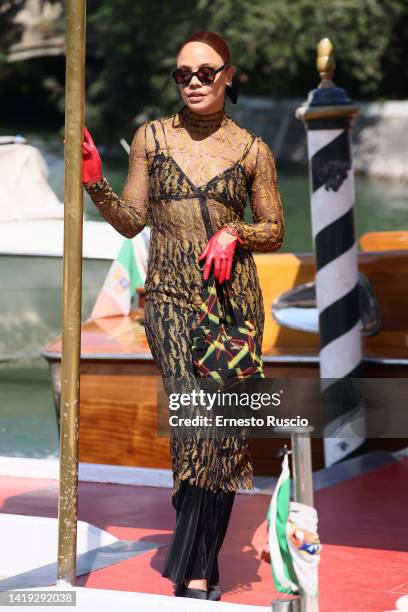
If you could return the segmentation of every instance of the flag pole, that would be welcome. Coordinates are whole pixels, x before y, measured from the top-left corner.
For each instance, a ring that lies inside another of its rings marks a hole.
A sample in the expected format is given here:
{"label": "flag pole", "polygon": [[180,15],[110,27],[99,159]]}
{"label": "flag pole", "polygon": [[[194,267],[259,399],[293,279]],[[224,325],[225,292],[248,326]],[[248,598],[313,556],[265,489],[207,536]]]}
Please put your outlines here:
{"label": "flag pole", "polygon": [[79,435],[79,415],[81,319],[82,266],[83,193],[82,174],[82,147],[84,123],[85,55],[86,0],[67,0],[66,9],[66,70],[64,210],[63,289],[62,326],[62,343],[60,431],[60,459],[58,513],[58,546],[57,585],[74,585],[76,577]]}
{"label": "flag pole", "polygon": [[[293,467],[294,501],[313,507],[314,506],[313,483],[312,455],[311,450],[311,439],[312,427],[305,427],[291,433],[291,439]],[[306,594],[301,588],[300,597],[300,612],[319,612],[319,604],[317,596]]]}

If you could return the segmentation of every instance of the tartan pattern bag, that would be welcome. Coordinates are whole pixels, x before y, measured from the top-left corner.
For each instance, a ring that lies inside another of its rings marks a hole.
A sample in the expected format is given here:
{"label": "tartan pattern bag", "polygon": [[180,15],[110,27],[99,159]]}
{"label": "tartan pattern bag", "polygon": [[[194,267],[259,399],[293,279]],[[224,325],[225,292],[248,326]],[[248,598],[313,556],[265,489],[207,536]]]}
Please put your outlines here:
{"label": "tartan pattern bag", "polygon": [[214,274],[212,272],[204,289],[203,303],[201,305],[201,315],[197,326],[192,332],[192,351],[194,368],[199,377],[208,378],[221,385],[241,379],[258,379],[265,378],[263,367],[261,349],[258,342],[256,329],[252,322],[244,319],[240,310],[232,298],[225,281],[223,301],[225,306],[225,319],[221,319]]}
{"label": "tartan pattern bag", "polygon": [[[213,269],[203,289],[203,302],[200,307],[201,311],[198,324],[191,332],[191,349],[194,369],[199,378],[207,378],[221,385],[242,379],[258,379],[265,378],[263,367],[261,348],[253,322],[245,320],[239,308],[231,296],[227,280],[221,286],[216,282]],[[205,198],[200,198],[200,207],[208,239],[212,236],[212,224]],[[221,321],[218,297],[218,292],[224,307],[225,318]]]}

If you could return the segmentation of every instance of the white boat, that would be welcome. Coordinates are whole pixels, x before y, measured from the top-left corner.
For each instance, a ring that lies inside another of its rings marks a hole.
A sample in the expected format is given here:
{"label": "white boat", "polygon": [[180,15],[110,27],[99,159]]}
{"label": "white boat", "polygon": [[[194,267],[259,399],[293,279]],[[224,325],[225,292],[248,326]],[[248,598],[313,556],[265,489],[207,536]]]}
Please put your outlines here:
{"label": "white boat", "polygon": [[[61,293],[63,273],[62,262],[63,253],[64,207],[48,183],[48,166],[38,148],[27,143],[26,139],[18,136],[2,136],[0,140],[0,282],[2,297],[0,311],[0,361],[39,355],[45,338],[51,339],[61,329]],[[88,317],[111,264],[116,257],[124,239],[110,224],[87,219],[84,214],[83,227],[83,279],[82,314],[84,319]],[[147,255],[151,228],[147,227],[133,239],[134,247]]]}

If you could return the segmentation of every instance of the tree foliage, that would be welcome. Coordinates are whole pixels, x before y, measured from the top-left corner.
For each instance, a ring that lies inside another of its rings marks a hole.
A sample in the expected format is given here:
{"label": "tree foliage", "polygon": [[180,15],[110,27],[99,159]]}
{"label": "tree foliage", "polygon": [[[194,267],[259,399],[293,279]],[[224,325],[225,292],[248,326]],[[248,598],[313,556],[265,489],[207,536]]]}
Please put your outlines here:
{"label": "tree foliage", "polygon": [[[306,98],[308,91],[317,85],[319,78],[316,68],[316,45],[321,38],[329,37],[334,45],[337,66],[334,78],[336,84],[347,89],[350,96],[355,99],[396,98],[406,96],[408,81],[407,58],[408,44],[408,0],[283,0],[167,0],[87,0],[87,123],[94,130],[103,132],[104,139],[115,138],[119,132],[129,136],[135,126],[147,118],[174,112],[180,101],[179,93],[170,75],[181,41],[196,30],[210,30],[219,33],[229,42],[242,94]],[[4,0],[0,7],[0,26],[2,31],[0,53],[8,46],[16,35],[11,18],[24,0]],[[49,103],[62,109],[62,80],[53,99],[48,96]],[[30,69],[27,73],[26,91],[30,90]],[[38,76],[32,90],[38,92]]]}
{"label": "tree foliage", "polygon": [[199,0],[195,3],[183,0],[164,3],[160,0],[140,0],[136,3],[126,0],[89,0],[88,54],[94,61],[88,72],[88,93],[90,120],[100,125],[115,127],[130,119],[137,123],[146,115],[172,111],[180,99],[177,89],[169,77],[179,45],[185,37],[197,30],[210,30],[220,33],[229,41],[242,92],[270,96],[305,96],[319,81],[315,63],[317,41],[328,36],[334,44],[337,67],[334,79],[338,85],[347,88],[351,97],[374,98],[382,95],[381,86],[386,80],[387,58],[393,53],[403,57],[402,51],[396,52],[399,41],[391,38],[395,28],[408,13],[406,0],[319,0],[254,0]]}

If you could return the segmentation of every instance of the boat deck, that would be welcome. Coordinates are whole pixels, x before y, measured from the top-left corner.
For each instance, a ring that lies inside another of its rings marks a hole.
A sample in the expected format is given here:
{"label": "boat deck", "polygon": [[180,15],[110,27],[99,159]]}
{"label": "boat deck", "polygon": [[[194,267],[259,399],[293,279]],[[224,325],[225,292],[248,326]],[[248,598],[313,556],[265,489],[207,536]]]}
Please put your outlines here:
{"label": "boat deck", "polygon": [[[408,504],[408,457],[315,492],[315,502],[319,515],[319,533],[324,547],[319,572],[320,612],[382,612],[394,610],[397,599],[408,593],[408,543],[406,521],[406,508]],[[171,505],[169,488],[164,486],[140,486],[79,481],[78,519],[95,525],[122,540],[137,540],[163,544],[169,543],[175,520],[175,512]],[[222,601],[255,606],[268,606],[277,595],[274,589],[270,565],[258,557],[266,536],[266,515],[270,497],[265,494],[245,494],[237,493],[228,533],[220,555]],[[163,546],[77,577],[76,585],[91,588],[172,596],[172,584],[160,574],[167,546]],[[57,518],[58,480],[0,475],[0,505],[2,513]]]}

